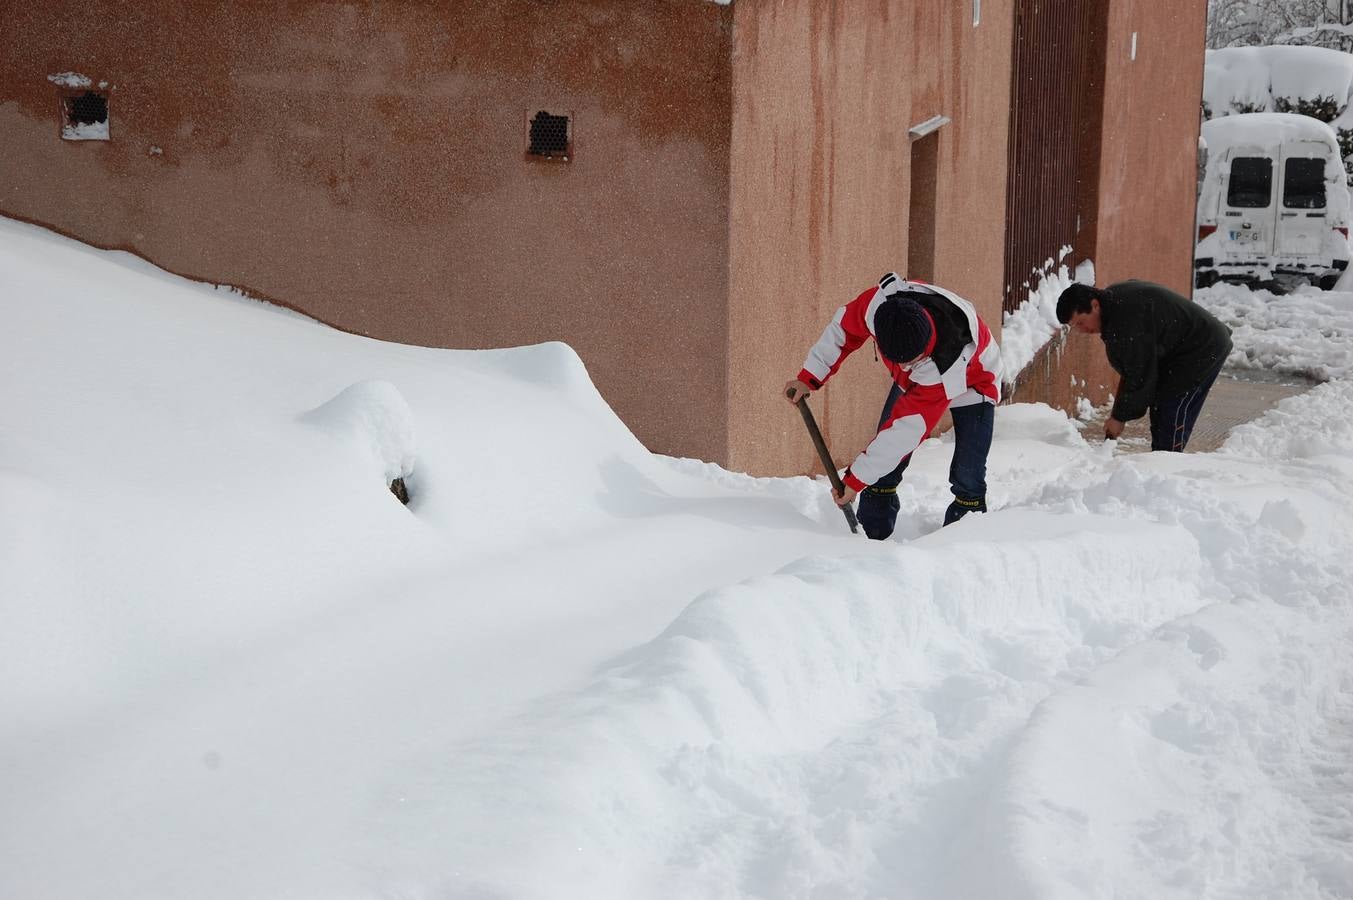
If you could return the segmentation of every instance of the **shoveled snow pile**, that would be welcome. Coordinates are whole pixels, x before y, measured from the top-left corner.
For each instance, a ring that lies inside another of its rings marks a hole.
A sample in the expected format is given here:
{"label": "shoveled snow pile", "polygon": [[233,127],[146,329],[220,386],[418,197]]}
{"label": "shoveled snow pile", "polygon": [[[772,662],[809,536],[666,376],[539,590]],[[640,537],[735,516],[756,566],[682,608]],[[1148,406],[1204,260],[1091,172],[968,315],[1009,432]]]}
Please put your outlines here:
{"label": "shoveled snow pile", "polygon": [[[1029,288],[1028,296],[1017,309],[1004,315],[1000,339],[1004,385],[1013,385],[1022,371],[1031,363],[1037,353],[1062,328],[1056,317],[1056,304],[1063,290],[1074,282],[1094,285],[1094,267],[1091,261],[1083,261],[1077,265],[1074,273],[1060,260],[1055,264],[1049,259],[1041,276],[1036,276],[1036,284]],[[1061,260],[1069,253],[1070,247],[1063,247]]]}
{"label": "shoveled snow pile", "polygon": [[1252,290],[1243,286],[1220,283],[1211,287],[1195,290],[1194,299],[1232,329],[1233,350],[1227,365],[1238,368],[1269,370],[1308,377],[1316,380],[1343,379],[1353,375],[1353,293],[1318,290],[1312,287],[1303,287],[1292,293],[1278,296],[1267,290]]}
{"label": "shoveled snow pile", "polygon": [[[849,535],[821,480],[751,478],[700,462],[651,456],[615,418],[564,345],[477,352],[418,349],[341,334],[287,313],[176,280],[122,255],[93,252],[30,227],[0,221],[0,379],[5,436],[0,441],[0,810],[0,897],[149,898],[1322,897],[1352,894],[1353,731],[1353,385],[1333,380],[1238,431],[1220,453],[1115,455],[1045,405],[1002,406],[989,470],[991,513],[940,531],[950,447],[941,439],[922,445],[901,488],[898,538],[875,544]],[[406,470],[412,504],[401,506],[383,480]]]}

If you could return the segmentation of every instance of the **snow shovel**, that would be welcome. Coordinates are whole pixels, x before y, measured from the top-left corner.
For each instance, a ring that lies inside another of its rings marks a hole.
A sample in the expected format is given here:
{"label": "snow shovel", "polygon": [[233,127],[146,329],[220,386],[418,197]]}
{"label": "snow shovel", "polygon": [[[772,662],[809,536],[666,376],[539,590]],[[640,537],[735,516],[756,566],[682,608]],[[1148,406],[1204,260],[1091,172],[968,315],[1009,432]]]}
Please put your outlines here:
{"label": "snow shovel", "polygon": [[[805,397],[796,404],[833,488],[840,494],[844,494],[844,486],[833,462],[830,453]],[[858,533],[858,525],[854,510],[850,503],[840,507],[847,521],[852,533]]]}

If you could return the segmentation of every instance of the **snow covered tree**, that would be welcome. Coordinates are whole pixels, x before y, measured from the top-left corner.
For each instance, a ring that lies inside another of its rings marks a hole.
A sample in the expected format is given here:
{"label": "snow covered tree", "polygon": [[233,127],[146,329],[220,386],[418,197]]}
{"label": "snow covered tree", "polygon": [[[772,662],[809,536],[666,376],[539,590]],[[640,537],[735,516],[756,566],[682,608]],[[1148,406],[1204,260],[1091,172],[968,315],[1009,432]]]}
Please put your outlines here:
{"label": "snow covered tree", "polygon": [[1286,43],[1319,46],[1353,52],[1353,0],[1208,0],[1207,46],[1214,49],[1233,46],[1249,46]]}

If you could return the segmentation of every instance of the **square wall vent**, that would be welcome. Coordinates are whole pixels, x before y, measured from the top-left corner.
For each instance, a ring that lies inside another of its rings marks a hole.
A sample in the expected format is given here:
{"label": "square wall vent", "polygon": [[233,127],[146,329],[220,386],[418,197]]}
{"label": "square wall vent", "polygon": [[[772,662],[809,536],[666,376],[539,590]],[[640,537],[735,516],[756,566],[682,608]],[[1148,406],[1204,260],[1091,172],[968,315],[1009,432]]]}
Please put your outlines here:
{"label": "square wall vent", "polygon": [[573,138],[572,117],[569,112],[539,110],[527,113],[527,145],[526,156],[528,160],[569,162],[573,155]]}
{"label": "square wall vent", "polygon": [[109,140],[109,108],[107,92],[91,89],[70,91],[61,97],[62,121],[62,138],[66,140]]}

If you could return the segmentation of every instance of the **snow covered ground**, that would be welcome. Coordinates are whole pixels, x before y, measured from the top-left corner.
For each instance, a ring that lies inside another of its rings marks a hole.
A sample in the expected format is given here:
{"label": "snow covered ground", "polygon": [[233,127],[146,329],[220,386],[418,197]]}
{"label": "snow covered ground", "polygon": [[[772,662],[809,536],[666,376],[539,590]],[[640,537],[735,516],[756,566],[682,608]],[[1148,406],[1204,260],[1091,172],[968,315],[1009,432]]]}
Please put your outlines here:
{"label": "snow covered ground", "polygon": [[[1336,379],[1284,404],[1212,454],[1125,454],[1082,440],[1071,421],[1042,405],[1001,407],[991,465],[991,514],[939,531],[949,453],[940,439],[923,445],[900,492],[904,513],[897,540],[875,544],[848,534],[821,481],[751,477],[647,453],[609,411],[571,350],[559,344],[490,352],[434,351],[362,339],[12,222],[0,222],[0,795],[0,898],[257,898],[1332,897],[1353,895],[1353,506],[1353,382]],[[1336,343],[1309,335],[1286,341],[1293,355],[1330,353]],[[385,480],[407,472],[411,507],[394,500]]]}
{"label": "snow covered ground", "polygon": [[1279,296],[1267,290],[1254,290],[1238,285],[1220,283],[1211,287],[1195,291],[1194,299],[1232,328],[1233,350],[1227,366],[1239,369],[1264,370],[1301,376],[1315,380],[1346,379],[1353,375],[1353,293],[1341,291],[1326,292],[1306,285],[1292,293]]}

